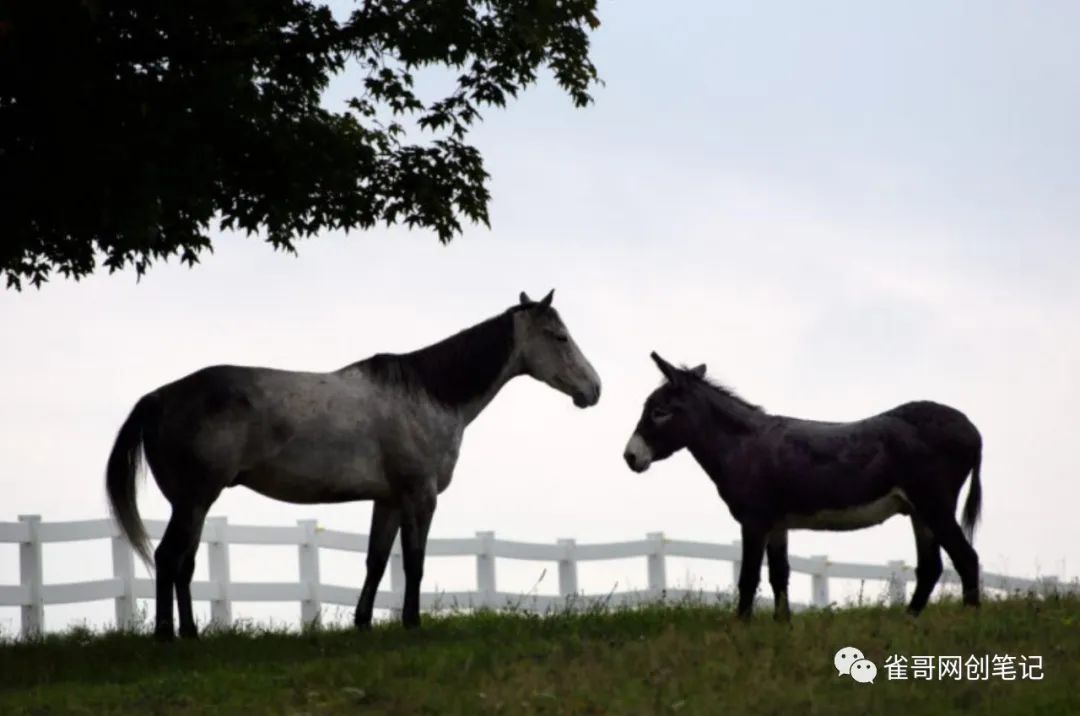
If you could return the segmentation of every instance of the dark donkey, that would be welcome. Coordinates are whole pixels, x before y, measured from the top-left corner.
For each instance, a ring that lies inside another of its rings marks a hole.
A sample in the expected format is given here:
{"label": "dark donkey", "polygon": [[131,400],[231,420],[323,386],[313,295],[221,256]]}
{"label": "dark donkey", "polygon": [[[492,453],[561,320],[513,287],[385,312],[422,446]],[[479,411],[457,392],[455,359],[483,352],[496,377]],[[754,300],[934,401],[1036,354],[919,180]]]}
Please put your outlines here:
{"label": "dark donkey", "polygon": [[[952,408],[932,402],[910,402],[873,417],[846,423],[811,421],[769,414],[705,378],[705,365],[680,370],[651,353],[667,381],[649,396],[623,457],[636,473],[686,447],[710,477],[742,530],[743,553],[739,581],[738,615],[749,618],[760,577],[763,555],[767,550],[770,581],[775,595],[775,618],[789,620],[787,535],[788,529],[851,530],[876,525],[896,514],[911,515],[918,557],[916,587],[908,609],[915,615],[923,610],[943,569],[940,548],[947,551],[962,581],[964,604],[979,605],[979,561],[970,541],[981,509],[980,467],[982,444],[979,432],[966,416]],[[972,480],[963,512],[963,532],[955,519],[959,493],[970,472]]]}
{"label": "dark donkey", "polygon": [[401,355],[380,354],[328,374],[231,366],[208,367],[141,397],[120,431],[108,462],[106,484],[113,515],[141,557],[150,565],[149,542],[137,509],[135,481],[143,452],[159,487],[172,506],[172,516],[153,558],[156,569],[156,637],[165,641],[174,638],[172,600],[174,587],[182,637],[196,637],[190,587],[201,530],[208,510],[224,488],[242,485],[270,497],[299,504],[374,500],[366,574],[355,614],[357,628],[370,627],[374,600],[394,540],[400,528],[406,584],[402,620],[406,627],[419,625],[419,595],[427,536],[439,494],[450,484],[464,430],[510,379],[527,374],[572,397],[580,408],[598,403],[601,381],[570,335],[551,303],[553,292],[537,303],[522,293],[519,304],[494,317],[424,349]]}

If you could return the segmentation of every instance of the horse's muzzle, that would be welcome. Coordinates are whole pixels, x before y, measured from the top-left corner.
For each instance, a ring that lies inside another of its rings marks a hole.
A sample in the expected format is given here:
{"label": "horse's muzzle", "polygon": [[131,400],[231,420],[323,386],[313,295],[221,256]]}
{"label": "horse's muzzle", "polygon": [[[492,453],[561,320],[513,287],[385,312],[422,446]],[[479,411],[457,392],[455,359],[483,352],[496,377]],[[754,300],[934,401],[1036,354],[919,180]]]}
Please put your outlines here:
{"label": "horse's muzzle", "polygon": [[600,387],[596,386],[586,391],[576,391],[573,395],[573,401],[575,405],[580,408],[585,408],[593,406],[598,403],[600,395]]}

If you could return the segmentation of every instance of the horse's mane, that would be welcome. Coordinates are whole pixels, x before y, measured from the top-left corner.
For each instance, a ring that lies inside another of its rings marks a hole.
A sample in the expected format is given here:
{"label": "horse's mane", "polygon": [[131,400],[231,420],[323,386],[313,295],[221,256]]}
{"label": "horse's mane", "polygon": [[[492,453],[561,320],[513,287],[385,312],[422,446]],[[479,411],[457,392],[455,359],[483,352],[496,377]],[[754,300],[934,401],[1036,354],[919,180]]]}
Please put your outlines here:
{"label": "horse's mane", "polygon": [[502,313],[426,347],[412,352],[399,354],[380,353],[348,366],[342,370],[361,370],[378,382],[412,391],[423,392],[439,403],[449,406],[463,405],[484,394],[496,380],[509,359],[513,346],[513,314],[524,307],[516,306]]}

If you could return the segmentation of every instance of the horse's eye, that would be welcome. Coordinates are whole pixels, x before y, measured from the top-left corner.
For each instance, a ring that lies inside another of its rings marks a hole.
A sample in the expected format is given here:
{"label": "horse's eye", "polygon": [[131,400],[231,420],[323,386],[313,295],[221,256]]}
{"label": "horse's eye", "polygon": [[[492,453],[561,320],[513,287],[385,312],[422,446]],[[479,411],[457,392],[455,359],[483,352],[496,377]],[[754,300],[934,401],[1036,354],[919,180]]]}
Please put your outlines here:
{"label": "horse's eye", "polygon": [[569,338],[568,334],[552,330],[547,331],[548,335],[557,341],[563,343],[569,342]]}

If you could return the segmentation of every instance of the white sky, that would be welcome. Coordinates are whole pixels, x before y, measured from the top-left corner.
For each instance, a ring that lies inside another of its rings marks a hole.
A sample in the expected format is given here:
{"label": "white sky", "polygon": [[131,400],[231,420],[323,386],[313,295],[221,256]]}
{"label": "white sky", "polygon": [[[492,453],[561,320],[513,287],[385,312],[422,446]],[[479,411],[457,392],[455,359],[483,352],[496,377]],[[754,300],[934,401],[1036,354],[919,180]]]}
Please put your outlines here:
{"label": "white sky", "polygon": [[[985,570],[1076,577],[1080,537],[1073,515],[1080,461],[1070,449],[1080,406],[1079,241],[1080,50],[1069,33],[1080,21],[1080,6],[1069,2],[915,2],[897,5],[742,1],[688,3],[602,2],[593,56],[606,83],[589,109],[578,110],[547,80],[504,111],[491,110],[473,135],[492,174],[492,231],[475,226],[446,248],[428,234],[397,229],[324,236],[301,245],[299,258],[277,253],[259,240],[224,234],[201,267],[157,266],[137,285],[132,271],[0,296],[0,466],[1,522],[32,512],[52,521],[106,516],[102,471],[116,431],[139,395],[207,364],[231,363],[326,371],[381,351],[407,351],[430,343],[507,308],[523,288],[536,296],[555,286],[557,308],[605,382],[602,403],[587,412],[528,378],[513,382],[467,432],[454,482],[440,500],[432,537],[466,536],[483,529],[518,540],[618,541],[661,530],[676,538],[729,542],[738,529],[704,473],[684,454],[634,476],[621,461],[622,448],[658,375],[647,354],[655,348],[671,361],[708,364],[710,373],[773,412],[820,419],[857,419],[919,397],[948,402],[969,414],[984,435],[984,521],[976,542]],[[915,560],[909,522],[898,518],[859,533],[793,533],[790,552],[851,561]],[[282,525],[313,516],[325,526],[366,533],[371,505],[295,506],[232,489],[212,509],[236,523]],[[47,546],[45,581],[73,581],[110,575],[108,544]],[[295,549],[246,548],[233,551],[233,579],[293,579]],[[644,559],[582,568],[580,582],[588,592],[644,586]],[[470,589],[475,572],[469,559],[432,560],[424,588]],[[730,566],[672,560],[668,579],[697,586],[728,586]],[[360,586],[364,558],[323,552],[323,581]],[[47,608],[49,626],[111,619],[111,604]],[[499,563],[500,588],[528,590],[544,565]],[[236,615],[296,619],[298,607],[238,604]],[[139,499],[145,517],[166,517],[168,506],[149,480]],[[0,583],[18,582],[17,548],[0,546]],[[551,564],[537,591],[554,594],[558,577]],[[0,608],[0,628],[14,628],[18,612]],[[334,85],[332,102],[357,78],[350,75]],[[806,600],[808,582],[794,580],[794,599]]]}

